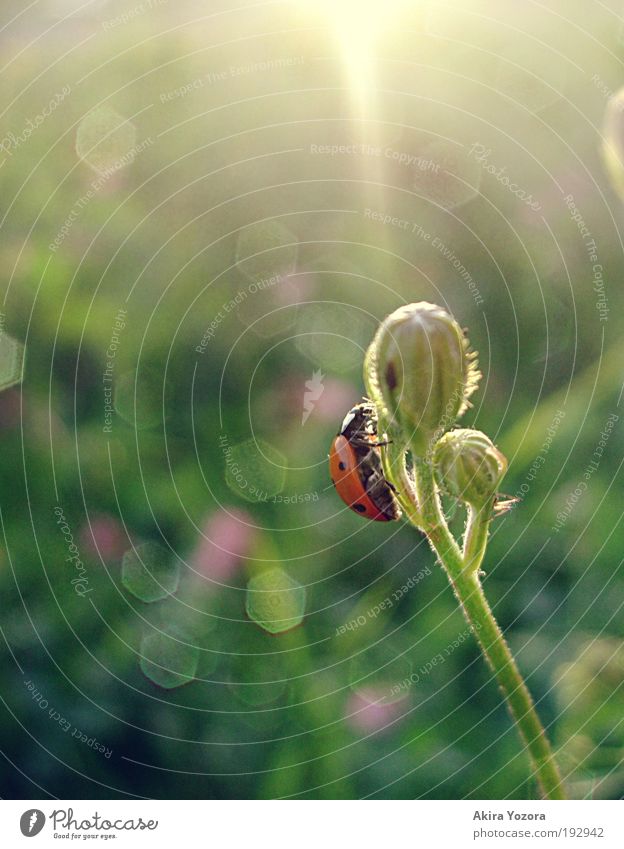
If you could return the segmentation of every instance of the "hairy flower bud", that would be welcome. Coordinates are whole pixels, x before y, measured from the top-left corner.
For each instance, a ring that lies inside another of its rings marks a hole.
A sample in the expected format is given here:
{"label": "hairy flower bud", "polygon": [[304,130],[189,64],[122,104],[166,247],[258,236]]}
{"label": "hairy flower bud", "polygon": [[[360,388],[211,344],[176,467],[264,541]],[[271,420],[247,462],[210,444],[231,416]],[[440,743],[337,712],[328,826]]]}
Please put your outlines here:
{"label": "hairy flower bud", "polygon": [[490,503],[496,494],[499,485],[507,470],[507,460],[484,433],[469,429],[459,429],[446,433],[437,443],[434,450],[434,467],[437,483],[444,492],[476,508],[480,508]]}
{"label": "hairy flower bud", "polygon": [[368,351],[365,366],[365,378],[369,392],[391,425],[401,430],[415,456],[425,456],[430,452],[437,438],[450,428],[467,407],[469,398],[476,388],[480,375],[476,366],[475,354],[469,353],[468,342],[456,321],[442,308],[424,301],[399,308],[382,322]]}

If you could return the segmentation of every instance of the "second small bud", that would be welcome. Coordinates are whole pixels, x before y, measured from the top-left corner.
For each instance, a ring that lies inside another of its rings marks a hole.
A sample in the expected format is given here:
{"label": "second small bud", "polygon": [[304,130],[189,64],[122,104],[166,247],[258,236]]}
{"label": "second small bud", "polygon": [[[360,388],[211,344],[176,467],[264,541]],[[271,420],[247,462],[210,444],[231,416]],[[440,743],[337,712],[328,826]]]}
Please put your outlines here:
{"label": "second small bud", "polygon": [[457,429],[446,433],[436,444],[434,451],[434,464],[436,480],[441,490],[447,494],[477,509],[493,504],[499,485],[507,470],[507,460],[484,433],[470,429]]}

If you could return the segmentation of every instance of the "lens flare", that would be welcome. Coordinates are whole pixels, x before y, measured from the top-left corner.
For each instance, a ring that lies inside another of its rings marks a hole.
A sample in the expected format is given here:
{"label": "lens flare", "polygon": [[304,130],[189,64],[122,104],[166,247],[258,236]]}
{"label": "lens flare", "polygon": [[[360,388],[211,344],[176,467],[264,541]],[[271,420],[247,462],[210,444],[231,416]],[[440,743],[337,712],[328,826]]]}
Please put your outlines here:
{"label": "lens flare", "polygon": [[344,63],[349,85],[354,97],[354,105],[360,117],[365,118],[370,117],[374,108],[374,99],[372,95],[376,81],[375,67],[376,49],[380,38],[389,31],[399,27],[404,13],[414,9],[414,3],[407,0],[389,0],[382,2],[375,0],[321,0],[320,9],[329,22],[329,26],[333,31]]}

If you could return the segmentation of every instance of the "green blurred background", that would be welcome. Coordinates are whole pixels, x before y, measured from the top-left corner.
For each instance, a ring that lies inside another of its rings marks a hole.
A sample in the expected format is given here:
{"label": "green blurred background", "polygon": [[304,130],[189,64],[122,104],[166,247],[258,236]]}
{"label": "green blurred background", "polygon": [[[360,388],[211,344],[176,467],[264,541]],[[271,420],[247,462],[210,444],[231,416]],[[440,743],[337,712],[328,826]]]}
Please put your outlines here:
{"label": "green blurred background", "polygon": [[[361,359],[379,320],[402,303],[425,299],[446,306],[469,331],[485,377],[464,421],[487,432],[511,460],[504,491],[521,499],[516,509],[496,521],[486,560],[485,588],[551,734],[573,797],[617,798],[624,792],[622,473],[622,206],[603,163],[605,108],[624,81],[622,3],[573,0],[374,4],[283,2],[250,4],[117,0],[90,2],[2,3],[1,188],[2,324],[0,610],[0,793],[3,797],[124,798],[531,798],[537,793],[516,733],[445,581],[421,535],[408,526],[367,523],[342,505],[329,482],[326,453],[345,413],[362,395]],[[619,145],[617,109],[607,142]],[[414,683],[389,696],[409,676]]]}

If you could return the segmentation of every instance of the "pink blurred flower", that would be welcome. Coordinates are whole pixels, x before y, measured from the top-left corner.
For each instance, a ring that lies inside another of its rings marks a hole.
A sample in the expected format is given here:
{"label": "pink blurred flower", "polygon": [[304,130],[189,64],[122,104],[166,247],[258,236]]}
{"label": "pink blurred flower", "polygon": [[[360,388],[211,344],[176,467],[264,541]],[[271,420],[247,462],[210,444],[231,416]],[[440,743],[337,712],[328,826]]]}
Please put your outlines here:
{"label": "pink blurred flower", "polygon": [[294,305],[300,303],[313,295],[315,286],[314,280],[311,276],[301,275],[290,273],[282,284],[277,286],[275,290],[275,301],[284,305]]}
{"label": "pink blurred flower", "polygon": [[120,558],[131,544],[121,523],[114,517],[108,514],[96,514],[80,529],[79,536],[81,547],[94,558],[101,558],[106,563]]}
{"label": "pink blurred flower", "polygon": [[321,372],[311,370],[309,373],[292,374],[284,378],[277,384],[276,389],[266,396],[266,405],[275,415],[276,411],[287,420],[294,419],[301,423],[302,414],[305,408],[307,385],[311,380],[318,384],[317,390],[314,394],[309,417],[311,426],[314,421],[335,424],[337,429],[349,409],[361,399],[354,385],[340,379],[326,376]]}
{"label": "pink blurred flower", "polygon": [[233,509],[220,509],[211,514],[204,524],[202,535],[190,559],[191,567],[201,575],[218,584],[228,582],[236,570],[242,557],[246,555],[251,548],[256,533],[251,516],[242,510]]}
{"label": "pink blurred flower", "polygon": [[324,422],[334,422],[339,426],[348,410],[360,400],[357,391],[353,385],[336,378],[326,378],[324,382],[324,390],[315,405],[312,417],[316,416]]}
{"label": "pink blurred flower", "polygon": [[390,730],[392,723],[403,715],[403,708],[404,698],[391,701],[387,701],[387,690],[381,687],[368,687],[351,693],[347,701],[345,709],[345,720],[352,730],[359,733],[370,733],[380,731],[385,729]]}

